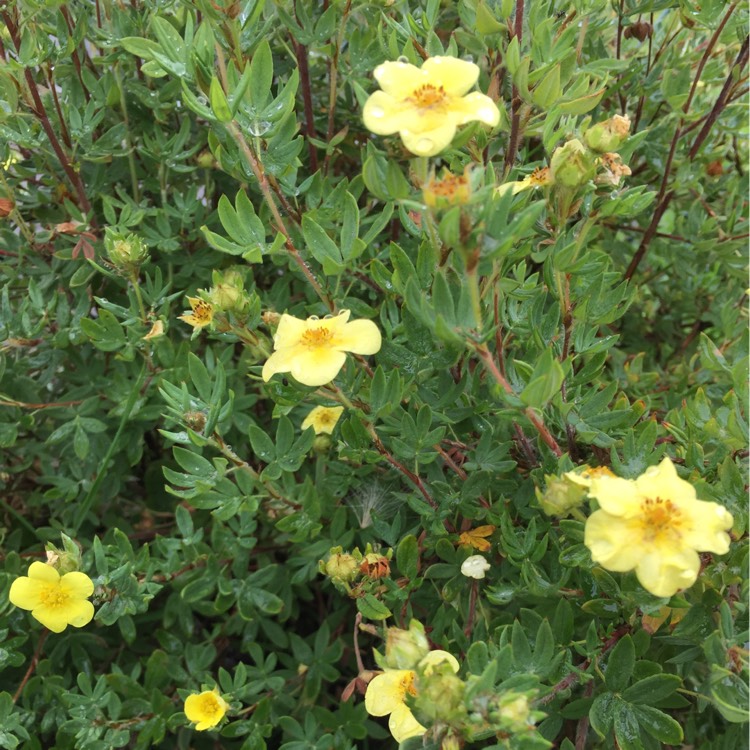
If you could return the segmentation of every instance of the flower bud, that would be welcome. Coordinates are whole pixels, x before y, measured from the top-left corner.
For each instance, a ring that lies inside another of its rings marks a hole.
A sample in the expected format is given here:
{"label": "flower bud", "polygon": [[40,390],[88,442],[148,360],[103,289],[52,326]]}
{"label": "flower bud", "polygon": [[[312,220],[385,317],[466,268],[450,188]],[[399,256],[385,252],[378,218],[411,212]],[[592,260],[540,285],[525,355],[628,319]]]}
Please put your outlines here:
{"label": "flower bud", "polygon": [[209,292],[209,299],[213,306],[221,311],[239,314],[243,313],[249,305],[249,299],[244,289],[244,279],[238,271],[231,269],[223,273],[215,270],[212,275],[213,285]]}
{"label": "flower bud", "polygon": [[80,570],[82,564],[81,553],[81,549],[75,541],[66,535],[62,533],[62,550],[50,542],[46,544],[45,548],[47,559],[47,564],[55,568],[60,575]]}
{"label": "flower bud", "polygon": [[114,267],[123,273],[130,275],[137,273],[139,268],[148,258],[149,251],[147,247],[138,235],[132,233],[125,235],[108,226],[105,230],[104,243],[108,258]]}
{"label": "flower bud", "polygon": [[355,557],[350,554],[343,552],[341,547],[332,548],[330,556],[325,563],[321,562],[324,574],[333,579],[345,582],[351,582],[359,575],[358,566],[358,562]]}
{"label": "flower bud", "polygon": [[444,663],[442,669],[435,668],[429,676],[418,674],[417,683],[417,693],[414,710],[415,717],[424,725],[429,726],[438,722],[455,725],[459,724],[466,713],[464,702],[465,683],[456,675],[448,664]]}
{"label": "flower bud", "polygon": [[607,120],[594,125],[585,132],[583,137],[587,146],[594,151],[602,153],[616,151],[629,135],[630,125],[630,120],[628,116],[615,115]]}
{"label": "flower bud", "polygon": [[584,185],[594,176],[594,166],[592,156],[583,144],[578,139],[572,139],[562,146],[557,148],[552,155],[550,166],[550,177],[555,185],[570,188],[577,188]]}
{"label": "flower bud", "polygon": [[312,446],[313,451],[317,453],[326,453],[329,449],[332,443],[330,436],[326,434],[319,434],[314,438]]}
{"label": "flower bud", "polygon": [[542,493],[537,487],[536,492],[537,499],[543,511],[549,516],[566,517],[574,509],[579,507],[583,504],[586,493],[586,488],[571,480],[566,476],[560,477],[553,475],[545,475],[546,488]]}
{"label": "flower bud", "polygon": [[415,620],[411,620],[408,631],[393,627],[387,629],[386,636],[385,660],[387,667],[395,669],[413,669],[429,653],[430,649],[423,625]]}
{"label": "flower bud", "polygon": [[513,692],[509,692],[500,697],[497,715],[500,723],[504,729],[512,731],[522,731],[528,728],[530,721],[530,709],[527,696],[518,694]]}
{"label": "flower bud", "polygon": [[0,218],[4,218],[10,215],[14,208],[15,204],[11,199],[7,198],[0,198]]}

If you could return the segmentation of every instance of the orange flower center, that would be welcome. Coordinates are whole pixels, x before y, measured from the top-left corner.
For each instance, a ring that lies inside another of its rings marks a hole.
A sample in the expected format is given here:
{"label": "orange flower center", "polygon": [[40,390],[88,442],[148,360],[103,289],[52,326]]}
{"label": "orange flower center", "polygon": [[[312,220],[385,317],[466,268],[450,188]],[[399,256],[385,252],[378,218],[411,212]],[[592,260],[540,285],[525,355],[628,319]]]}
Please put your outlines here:
{"label": "orange flower center", "polygon": [[54,609],[58,609],[66,606],[70,597],[66,591],[62,590],[60,586],[56,584],[52,584],[42,588],[40,592],[40,599],[43,605]]}
{"label": "orange flower center", "polygon": [[415,672],[410,672],[403,676],[398,689],[402,696],[402,698],[408,694],[412,696],[416,696],[417,692],[414,686],[415,676]]}
{"label": "orange flower center", "polygon": [[642,514],[639,521],[645,540],[651,542],[660,542],[679,536],[680,527],[685,523],[681,512],[671,500],[664,500],[660,498],[651,499],[647,497],[640,506]]}
{"label": "orange flower center", "polygon": [[466,188],[468,184],[467,177],[455,175],[450,173],[445,175],[441,180],[431,182],[428,187],[432,190],[435,195],[443,197],[452,197],[457,194],[461,188]]}
{"label": "orange flower center", "polygon": [[301,335],[301,343],[311,349],[313,349],[325,346],[329,344],[333,336],[332,331],[322,325],[321,327],[308,329]]}
{"label": "orange flower center", "polygon": [[530,177],[530,181],[532,185],[537,186],[543,186],[548,184],[550,180],[549,175],[549,167],[538,167],[531,173]]}
{"label": "orange flower center", "polygon": [[202,300],[201,300],[196,303],[193,309],[193,314],[196,320],[200,323],[207,323],[211,322],[213,314],[213,309],[210,304]]}
{"label": "orange flower center", "polygon": [[436,87],[430,84],[425,84],[413,91],[411,96],[407,100],[413,103],[418,107],[422,109],[430,109],[442,104],[447,97],[447,95],[442,86]]}

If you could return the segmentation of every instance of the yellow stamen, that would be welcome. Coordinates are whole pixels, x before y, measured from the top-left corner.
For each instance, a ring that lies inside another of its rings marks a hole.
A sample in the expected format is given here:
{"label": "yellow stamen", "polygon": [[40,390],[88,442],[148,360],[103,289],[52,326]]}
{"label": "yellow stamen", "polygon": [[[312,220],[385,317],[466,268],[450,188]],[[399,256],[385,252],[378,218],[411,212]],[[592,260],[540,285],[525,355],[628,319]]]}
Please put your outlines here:
{"label": "yellow stamen", "polygon": [[54,608],[60,608],[65,606],[70,598],[68,593],[64,591],[61,591],[59,585],[53,585],[42,588],[39,595],[41,601],[44,606]]}
{"label": "yellow stamen", "polygon": [[681,510],[670,500],[663,500],[658,497],[654,499],[645,499],[641,506],[642,515],[638,520],[642,528],[645,540],[651,542],[662,542],[680,537],[680,528],[683,524]]}
{"label": "yellow stamen", "polygon": [[312,349],[327,345],[333,337],[332,331],[322,325],[321,327],[306,330],[301,336],[302,344]]}

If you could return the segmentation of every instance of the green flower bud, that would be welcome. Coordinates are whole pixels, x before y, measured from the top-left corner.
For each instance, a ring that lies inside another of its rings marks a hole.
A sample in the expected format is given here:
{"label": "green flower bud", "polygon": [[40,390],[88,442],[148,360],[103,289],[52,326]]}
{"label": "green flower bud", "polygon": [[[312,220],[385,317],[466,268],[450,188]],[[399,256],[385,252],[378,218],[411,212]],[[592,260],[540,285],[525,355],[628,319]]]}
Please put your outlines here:
{"label": "green flower bud", "polygon": [[513,692],[509,692],[500,697],[497,712],[497,718],[499,723],[505,730],[518,732],[528,729],[531,717],[529,702],[527,696]]}
{"label": "green flower bud", "polygon": [[112,265],[121,272],[127,275],[135,274],[143,263],[148,260],[149,253],[148,248],[140,237],[134,233],[124,234],[110,227],[106,227],[105,232],[104,243],[108,258]]}
{"label": "green flower bud", "polygon": [[62,550],[50,542],[46,544],[45,548],[47,557],[47,563],[56,569],[60,575],[80,570],[82,565],[81,550],[77,543],[65,534],[61,534],[62,544]]}
{"label": "green flower bud", "polygon": [[615,115],[615,116],[605,121],[596,124],[585,131],[583,138],[587,146],[594,151],[602,153],[617,151],[620,146],[628,137],[630,128],[630,121],[628,116]]}
{"label": "green flower bud", "polygon": [[537,499],[544,513],[550,516],[555,516],[563,518],[569,515],[572,510],[581,506],[586,496],[586,487],[572,481],[565,476],[545,475],[546,488],[543,493],[537,487],[536,492]]}
{"label": "green flower bud", "polygon": [[240,273],[231,269],[223,273],[214,270],[212,275],[213,285],[209,292],[209,300],[218,310],[240,314],[247,310],[249,303],[249,299],[244,289],[244,279]]}
{"label": "green flower bud", "polygon": [[350,582],[357,578],[359,574],[359,563],[355,557],[347,553],[343,552],[341,547],[332,548],[328,561],[320,563],[322,572],[333,580],[341,582]]}
{"label": "green flower bud", "polygon": [[390,668],[403,670],[408,669],[414,669],[419,662],[429,653],[430,649],[423,625],[415,620],[411,620],[409,630],[388,627],[386,635],[386,650],[385,663]]}
{"label": "green flower bud", "polygon": [[573,139],[555,150],[552,156],[550,166],[550,176],[555,185],[571,188],[577,188],[586,184],[593,177],[595,170],[593,156],[579,140]]}
{"label": "green flower bud", "polygon": [[417,692],[414,708],[415,717],[426,726],[430,726],[438,722],[455,726],[461,724],[466,715],[466,710],[464,703],[465,683],[453,671],[449,664],[445,663],[435,669],[428,675],[418,673],[416,686]]}

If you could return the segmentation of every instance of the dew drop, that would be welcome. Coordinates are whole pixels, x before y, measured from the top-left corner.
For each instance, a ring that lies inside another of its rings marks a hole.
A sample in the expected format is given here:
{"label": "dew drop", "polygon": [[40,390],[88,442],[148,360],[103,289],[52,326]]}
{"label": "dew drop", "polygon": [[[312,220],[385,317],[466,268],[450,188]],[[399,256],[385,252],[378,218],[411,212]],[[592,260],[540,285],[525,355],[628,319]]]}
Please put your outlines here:
{"label": "dew drop", "polygon": [[259,121],[255,120],[248,127],[248,129],[253,136],[257,137],[261,136],[266,133],[269,129],[271,125],[268,121]]}
{"label": "dew drop", "polygon": [[380,107],[375,106],[370,108],[369,112],[372,117],[378,118],[382,118],[385,114],[384,110]]}
{"label": "dew drop", "polygon": [[409,58],[403,55],[397,58],[397,62],[401,63],[402,64],[409,64]]}
{"label": "dew drop", "polygon": [[467,62],[472,63],[474,62],[474,59],[472,55],[466,55],[461,57],[462,60]]}

